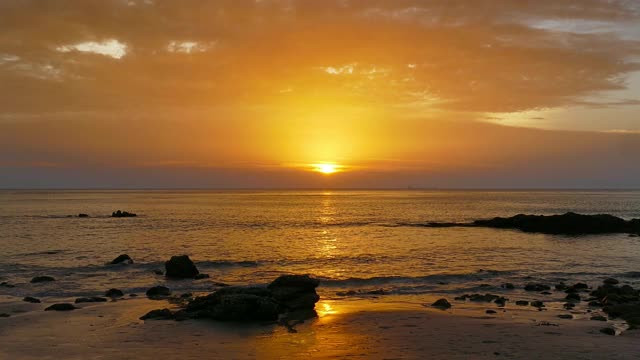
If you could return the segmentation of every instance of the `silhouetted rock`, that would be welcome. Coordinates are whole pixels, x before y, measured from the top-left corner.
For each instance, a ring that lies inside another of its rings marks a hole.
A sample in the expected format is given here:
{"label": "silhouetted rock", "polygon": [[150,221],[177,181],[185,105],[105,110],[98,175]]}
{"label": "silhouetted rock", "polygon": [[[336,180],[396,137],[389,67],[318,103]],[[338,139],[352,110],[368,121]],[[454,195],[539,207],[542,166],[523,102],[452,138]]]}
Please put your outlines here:
{"label": "silhouetted rock", "polygon": [[604,334],[609,335],[615,336],[616,332],[615,333],[615,329],[611,328],[604,328],[600,329],[600,332]]}
{"label": "silhouetted rock", "polygon": [[430,305],[433,307],[441,309],[446,309],[451,308],[452,305],[451,305],[447,299],[443,298],[439,299],[432,304]]}
{"label": "silhouetted rock", "polygon": [[186,254],[180,256],[172,256],[171,259],[165,262],[165,273],[166,277],[173,278],[193,278],[199,274],[199,272],[195,265]]}
{"label": "silhouetted rock", "polygon": [[32,283],[36,283],[49,282],[55,281],[55,278],[54,278],[50,276],[37,276],[33,278],[32,278],[30,282]]}
{"label": "silhouetted rock", "polygon": [[112,213],[112,217],[117,218],[131,217],[135,217],[138,215],[134,213],[130,213],[126,211],[116,210],[118,211],[116,211]]}
{"label": "silhouetted rock", "polygon": [[496,304],[500,307],[504,307],[508,299],[503,297],[500,297],[494,300],[495,305]]}
{"label": "silhouetted rock", "polygon": [[316,303],[320,298],[315,289],[320,284],[318,280],[307,275],[281,275],[266,287],[271,292],[271,296],[280,304],[290,310],[309,309],[313,309]]}
{"label": "silhouetted rock", "polygon": [[561,282],[561,283],[555,285],[555,289],[561,291],[566,291],[564,290],[568,289],[568,285],[564,284],[566,283]]}
{"label": "silhouetted rock", "polygon": [[573,315],[569,314],[561,314],[557,316],[559,317],[557,318],[566,319],[573,319]]}
{"label": "silhouetted rock", "polygon": [[133,260],[129,255],[125,254],[122,254],[120,255],[110,262],[110,264],[133,264]]}
{"label": "silhouetted rock", "polygon": [[38,299],[34,297],[26,296],[28,297],[24,297],[23,300],[24,302],[35,303],[40,303],[42,302]]}
{"label": "silhouetted rock", "polygon": [[562,215],[531,215],[519,214],[509,218],[498,217],[487,220],[477,220],[472,223],[476,226],[509,229],[517,229],[526,232],[534,232],[550,234],[563,234],[570,235],[589,234],[612,233],[635,233],[640,231],[640,219],[636,219],[629,221],[607,214],[589,215],[585,215],[569,212]]}
{"label": "silhouetted rock", "polygon": [[146,291],[146,296],[150,298],[155,298],[166,297],[171,295],[171,290],[168,288],[164,286],[156,286],[151,288]]}
{"label": "silhouetted rock", "polygon": [[607,321],[607,318],[603,316],[597,315],[599,316],[593,316],[589,319],[591,320],[594,321]]}
{"label": "silhouetted rock", "polygon": [[80,298],[75,299],[75,303],[90,303],[101,302],[105,302],[109,301],[105,298],[103,297],[84,297]]}
{"label": "silhouetted rock", "polygon": [[1,282],[0,285],[0,287],[13,288],[16,286],[7,282]]}
{"label": "silhouetted rock", "polygon": [[568,302],[564,304],[563,303],[563,308],[567,310],[571,310],[571,309],[575,308],[576,304],[572,302]]}
{"label": "silhouetted rock", "polygon": [[194,278],[196,280],[204,279],[209,278],[210,278],[210,275],[201,273],[197,274]]}
{"label": "silhouetted rock", "polygon": [[76,309],[77,309],[73,304],[67,303],[58,303],[50,306],[44,309],[46,311],[70,311]]}
{"label": "silhouetted rock", "polygon": [[619,284],[619,281],[617,279],[613,278],[608,278],[604,280],[603,283],[607,285],[615,285]]}
{"label": "silhouetted rock", "polygon": [[580,302],[581,300],[580,295],[576,293],[569,293],[565,298],[566,300],[574,302]]}
{"label": "silhouetted rock", "polygon": [[519,300],[515,302],[516,305],[521,306],[527,306],[529,305],[529,301],[521,300]]}
{"label": "silhouetted rock", "polygon": [[109,289],[105,294],[106,297],[109,297],[113,298],[120,297],[124,296],[124,294],[121,290],[113,288],[111,289]]}
{"label": "silhouetted rock", "polygon": [[547,290],[550,290],[550,286],[544,284],[536,283],[529,283],[525,285],[524,290],[527,291],[535,291],[539,292]]}
{"label": "silhouetted rock", "polygon": [[164,275],[163,271],[158,269],[154,269],[153,272],[154,274],[159,275]]}
{"label": "silhouetted rock", "polygon": [[149,312],[141,317],[140,316],[140,320],[167,320],[174,319],[174,315],[169,309],[165,308],[163,309],[159,309],[153,310]]}
{"label": "silhouetted rock", "polygon": [[81,218],[88,218],[89,216],[90,215],[83,213],[78,214],[78,217]]}
{"label": "silhouetted rock", "polygon": [[504,283],[506,284],[502,284],[501,287],[509,290],[515,289],[515,288],[514,284],[510,283]]}
{"label": "silhouetted rock", "polygon": [[531,306],[539,308],[545,307],[544,303],[541,301],[532,301],[530,304]]}

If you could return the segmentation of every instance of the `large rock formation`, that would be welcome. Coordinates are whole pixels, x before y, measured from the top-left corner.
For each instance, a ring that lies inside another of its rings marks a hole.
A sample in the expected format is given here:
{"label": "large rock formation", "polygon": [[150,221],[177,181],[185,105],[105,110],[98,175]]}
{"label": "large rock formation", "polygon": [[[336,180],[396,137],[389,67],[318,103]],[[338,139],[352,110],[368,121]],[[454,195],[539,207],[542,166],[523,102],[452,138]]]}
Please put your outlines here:
{"label": "large rock formation", "polygon": [[[283,275],[271,283],[265,286],[233,286],[225,287],[209,295],[198,297],[188,302],[184,309],[172,314],[175,320],[199,318],[207,318],[222,321],[237,321],[246,322],[282,320],[284,317],[288,320],[301,320],[316,316],[314,308],[319,297],[315,290],[319,284],[318,280],[305,275]],[[165,310],[159,318],[168,318]]]}
{"label": "large rock formation", "polygon": [[186,254],[179,256],[172,256],[171,259],[165,262],[165,276],[171,278],[195,278],[199,273],[199,272],[195,265]]}

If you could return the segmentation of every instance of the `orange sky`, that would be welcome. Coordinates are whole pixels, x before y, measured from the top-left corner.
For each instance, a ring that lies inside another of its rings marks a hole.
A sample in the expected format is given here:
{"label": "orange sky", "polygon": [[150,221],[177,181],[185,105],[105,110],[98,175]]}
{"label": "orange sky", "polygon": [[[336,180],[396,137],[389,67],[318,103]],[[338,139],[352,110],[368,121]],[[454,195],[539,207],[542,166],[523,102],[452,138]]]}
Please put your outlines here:
{"label": "orange sky", "polygon": [[[0,187],[556,187],[638,187],[640,172],[635,164],[640,153],[640,6],[636,1],[564,0],[525,2],[517,0],[279,1],[22,1],[0,2]],[[310,172],[309,164],[339,163],[344,171],[328,176]]]}

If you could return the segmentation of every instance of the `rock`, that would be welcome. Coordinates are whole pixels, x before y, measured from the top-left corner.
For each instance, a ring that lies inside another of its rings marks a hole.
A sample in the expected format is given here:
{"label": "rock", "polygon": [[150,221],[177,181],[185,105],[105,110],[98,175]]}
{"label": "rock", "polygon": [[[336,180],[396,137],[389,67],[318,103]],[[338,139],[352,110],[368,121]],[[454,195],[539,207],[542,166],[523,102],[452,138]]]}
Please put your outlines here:
{"label": "rock", "polygon": [[529,301],[519,300],[515,302],[516,305],[521,306],[527,306],[529,305]]}
{"label": "rock", "polygon": [[632,303],[609,305],[604,307],[603,311],[608,314],[610,318],[621,318],[627,322],[631,330],[640,328],[640,302],[632,302]]}
{"label": "rock", "polygon": [[561,282],[561,283],[555,285],[555,289],[560,291],[564,291],[569,288],[568,287],[567,285]]}
{"label": "rock", "polygon": [[607,318],[603,316],[599,316],[599,315],[597,316],[592,316],[590,319],[590,320],[595,321],[607,321]]}
{"label": "rock", "polygon": [[164,275],[163,271],[158,269],[154,269],[153,272],[154,274],[159,275]]}
{"label": "rock", "polygon": [[632,237],[640,237],[640,234],[630,234],[627,236]]}
{"label": "rock", "polygon": [[116,211],[112,213],[112,217],[116,218],[131,217],[135,217],[138,215],[134,213],[130,213],[126,211],[116,210],[118,211]]}
{"label": "rock", "polygon": [[501,285],[502,289],[503,288],[511,290],[516,288],[515,287],[514,284],[510,283],[506,283]]}
{"label": "rock", "polygon": [[559,317],[557,318],[566,319],[573,319],[573,315],[569,314],[561,314],[557,316]]}
{"label": "rock", "polygon": [[281,311],[280,307],[272,297],[270,291],[265,287],[226,287],[206,296],[198,297],[189,302],[185,310],[186,314],[192,318],[210,318],[215,320],[228,321],[275,321]]}
{"label": "rock", "polygon": [[75,299],[75,303],[88,303],[101,302],[105,302],[109,301],[105,298],[103,297],[84,297],[80,298]]}
{"label": "rock", "polygon": [[532,301],[530,304],[531,306],[539,308],[545,307],[544,303],[541,301]]}
{"label": "rock", "polygon": [[564,304],[563,303],[563,308],[567,310],[570,310],[576,307],[575,303],[568,302]]}
{"label": "rock", "polygon": [[125,254],[122,254],[120,255],[110,262],[110,264],[133,264],[133,260],[129,255]]}
{"label": "rock", "polygon": [[51,282],[56,280],[53,277],[49,276],[37,276],[33,278],[32,278],[30,282],[33,283]]}
{"label": "rock", "polygon": [[180,295],[180,298],[192,298],[193,296],[193,294],[191,293],[184,293]]}
{"label": "rock", "polygon": [[121,290],[113,288],[111,289],[109,289],[105,294],[106,297],[109,297],[113,298],[120,297],[124,296],[124,294]]}
{"label": "rock", "polygon": [[0,318],[5,318],[10,317],[10,314],[6,313],[0,313]]}
{"label": "rock", "polygon": [[196,280],[204,279],[209,278],[210,278],[210,275],[206,274],[205,274],[199,273],[201,274],[197,274],[194,278]]}
{"label": "rock", "polygon": [[1,282],[0,285],[0,287],[14,288],[16,286],[7,282]]}
{"label": "rock", "polygon": [[590,301],[588,304],[588,306],[593,307],[602,307],[602,304],[598,301]]}
{"label": "rock", "polygon": [[616,332],[615,333],[615,329],[611,328],[607,327],[609,328],[604,328],[600,329],[600,332],[604,334],[609,335],[615,336]]}
{"label": "rock", "polygon": [[569,301],[576,302],[580,302],[581,300],[581,298],[579,294],[575,293],[568,293],[570,294],[566,295],[565,299]]}
{"label": "rock", "polygon": [[583,215],[570,212],[560,215],[553,215],[549,216],[541,215],[530,215],[520,214],[507,218],[498,217],[487,220],[477,220],[473,222],[473,226],[509,229],[516,229],[526,232],[533,232],[549,234],[579,235],[584,234],[623,233],[633,233],[640,232],[640,220],[636,219],[628,221],[608,214],[588,215]]}
{"label": "rock", "polygon": [[575,292],[588,289],[588,285],[584,283],[576,283],[567,289],[567,291],[569,290],[573,290],[569,292]]}
{"label": "rock", "polygon": [[282,275],[269,284],[267,287],[275,301],[284,306],[290,310],[313,309],[316,303],[320,298],[315,289],[319,284],[318,280],[307,275]]}
{"label": "rock", "polygon": [[156,286],[151,288],[146,291],[146,296],[153,299],[154,298],[166,297],[171,295],[171,291],[169,288],[162,286]]}
{"label": "rock", "polygon": [[174,319],[174,315],[169,309],[165,308],[164,309],[160,309],[152,310],[138,319],[142,320],[167,320]]}
{"label": "rock", "polygon": [[503,298],[497,295],[489,294],[467,294],[457,297],[455,297],[454,300],[461,300],[463,301],[468,299],[473,302],[492,302]]}
{"label": "rock", "polygon": [[607,285],[615,285],[619,284],[619,281],[617,279],[613,278],[608,278],[604,280],[603,283]]}
{"label": "rock", "polygon": [[451,308],[452,305],[451,305],[447,299],[443,298],[439,299],[432,304],[430,305],[433,307],[441,309],[446,309]]}
{"label": "rock", "polygon": [[496,314],[496,311],[494,310],[489,309],[485,311],[487,315],[488,314]]}
{"label": "rock", "polygon": [[379,289],[375,290],[367,291],[366,294],[373,295],[384,295],[386,294],[384,290],[382,289]]}
{"label": "rock", "polygon": [[504,307],[508,299],[503,297],[498,297],[500,298],[495,299],[494,303],[498,305],[500,307]]}
{"label": "rock", "polygon": [[194,264],[187,255],[183,255],[179,256],[172,256],[171,259],[165,262],[165,273],[166,277],[173,278],[193,278],[199,274],[198,270]]}
{"label": "rock", "polygon": [[67,303],[58,303],[50,306],[44,309],[46,311],[70,311],[76,309],[77,309],[73,304]]}
{"label": "rock", "polygon": [[40,303],[42,302],[38,299],[34,297],[26,296],[28,297],[24,297],[23,300],[24,302],[35,303]]}
{"label": "rock", "polygon": [[539,294],[546,295],[551,295],[552,293],[548,291],[544,291]]}
{"label": "rock", "polygon": [[90,215],[83,213],[78,214],[78,217],[81,218],[88,218],[89,216]]}
{"label": "rock", "polygon": [[544,284],[536,283],[529,283],[525,285],[524,290],[527,291],[534,291],[539,292],[543,291],[550,290],[550,286]]}

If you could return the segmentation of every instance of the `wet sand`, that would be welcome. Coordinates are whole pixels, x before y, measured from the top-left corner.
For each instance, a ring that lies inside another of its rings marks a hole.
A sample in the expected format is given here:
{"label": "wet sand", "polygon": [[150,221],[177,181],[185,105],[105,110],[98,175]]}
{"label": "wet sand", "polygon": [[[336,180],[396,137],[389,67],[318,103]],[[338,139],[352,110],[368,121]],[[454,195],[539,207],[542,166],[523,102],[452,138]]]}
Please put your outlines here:
{"label": "wet sand", "polygon": [[291,333],[284,327],[272,324],[236,324],[199,320],[190,320],[181,322],[157,320],[142,321],[137,319],[149,310],[172,306],[166,301],[154,301],[143,298],[133,298],[115,302],[82,305],[82,309],[66,312],[41,311],[49,304],[2,304],[0,311],[11,313],[10,317],[0,319],[0,359],[150,359],[157,358],[204,359],[239,359],[250,358],[265,359],[326,358],[371,359],[539,359],[637,359],[640,349],[640,331],[626,331],[615,337],[598,332],[608,323],[583,319],[563,320],[550,313],[515,309],[489,316],[479,311],[455,309],[443,311],[410,303],[363,300],[323,300],[315,306],[321,317],[296,326],[297,333]]}

